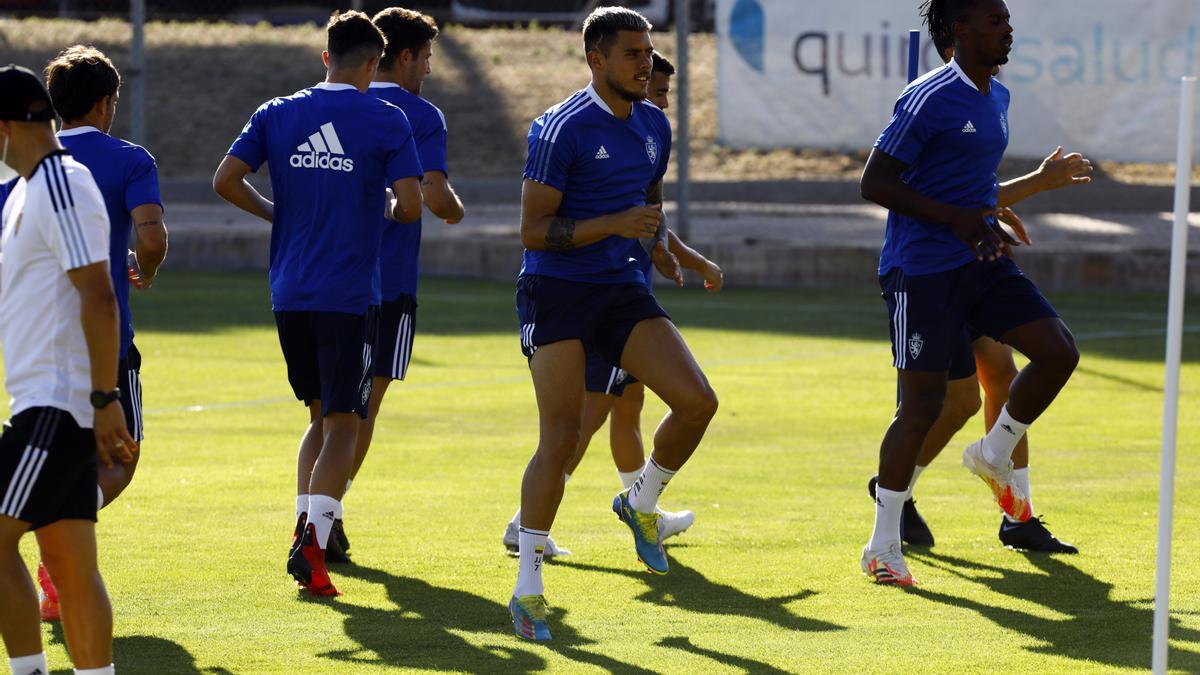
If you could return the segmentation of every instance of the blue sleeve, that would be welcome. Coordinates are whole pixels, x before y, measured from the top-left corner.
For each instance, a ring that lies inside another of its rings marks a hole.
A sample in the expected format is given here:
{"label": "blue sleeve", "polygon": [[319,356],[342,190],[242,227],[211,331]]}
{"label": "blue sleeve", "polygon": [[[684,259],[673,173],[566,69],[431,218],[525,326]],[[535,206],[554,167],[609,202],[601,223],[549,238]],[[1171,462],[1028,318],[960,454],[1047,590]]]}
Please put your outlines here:
{"label": "blue sleeve", "polygon": [[423,169],[418,154],[411,127],[405,114],[396,107],[390,111],[392,115],[391,133],[387,134],[388,144],[386,151],[385,168],[388,188],[397,180],[413,177],[419,178],[423,176]]}
{"label": "blue sleeve", "polygon": [[267,147],[266,128],[269,103],[265,103],[254,113],[246,124],[241,133],[231,146],[227,154],[234,156],[249,165],[252,171],[256,171],[267,159]]}
{"label": "blue sleeve", "polygon": [[551,134],[542,137],[543,127],[547,116],[543,116],[534,121],[531,127],[528,139],[529,143],[529,150],[523,178],[555,188],[561,192],[565,192],[568,174],[572,164],[576,145],[574,137],[570,130],[559,127]]}
{"label": "blue sleeve", "polygon": [[910,166],[916,161],[925,145],[935,133],[934,114],[928,104],[934,101],[922,100],[918,106],[909,91],[897,101],[892,119],[876,141],[874,147]]}
{"label": "blue sleeve", "polygon": [[10,181],[0,184],[0,210],[6,201],[8,196],[11,192],[13,187],[19,178],[20,177],[13,179]]}
{"label": "blue sleeve", "polygon": [[673,143],[672,134],[673,133],[668,119],[664,115],[662,119],[662,126],[664,130],[663,136],[663,147],[660,151],[660,156],[658,159],[658,165],[652,185],[657,183],[663,179],[667,170]]}
{"label": "blue sleeve", "polygon": [[136,158],[131,164],[126,180],[125,197],[126,211],[132,212],[136,207],[147,204],[153,204],[162,205],[156,164],[153,156],[143,148],[135,148]]}
{"label": "blue sleeve", "polygon": [[421,166],[424,172],[439,171],[448,175],[447,162],[447,130],[443,116],[435,108],[430,113],[430,118],[426,124],[422,125],[422,131],[415,141]]}

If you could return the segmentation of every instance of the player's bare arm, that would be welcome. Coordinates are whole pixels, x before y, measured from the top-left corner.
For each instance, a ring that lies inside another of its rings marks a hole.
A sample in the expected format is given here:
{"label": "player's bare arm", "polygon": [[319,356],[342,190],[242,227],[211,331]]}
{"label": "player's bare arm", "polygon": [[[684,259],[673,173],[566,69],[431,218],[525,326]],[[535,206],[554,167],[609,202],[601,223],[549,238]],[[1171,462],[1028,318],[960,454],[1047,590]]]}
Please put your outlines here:
{"label": "player's bare arm", "polygon": [[687,245],[672,231],[668,231],[669,251],[675,255],[683,267],[697,272],[703,276],[705,289],[712,292],[719,292],[723,286],[723,272],[718,265]]}
{"label": "player's bare arm", "polygon": [[1060,146],[1042,161],[1038,169],[1024,176],[1004,182],[999,187],[998,205],[1003,206],[1011,206],[1040,192],[1054,190],[1073,185],[1090,184],[1093,166],[1090,160],[1077,151],[1064,155],[1062,146]]}
{"label": "player's bare arm", "polygon": [[662,219],[661,204],[633,207],[621,212],[589,219],[577,220],[557,215],[562,201],[562,193],[555,188],[530,180],[523,182],[521,217],[521,236],[523,245],[531,250],[567,251],[599,241],[608,236],[619,236],[627,238],[646,238],[654,236]]}
{"label": "player's bare arm", "polygon": [[214,191],[225,200],[244,211],[269,222],[273,222],[274,205],[246,181],[246,177],[251,171],[251,167],[240,159],[231,155],[226,155],[216,170],[213,180]]}
{"label": "player's bare arm", "polygon": [[390,218],[400,223],[410,223],[420,219],[423,202],[420,182],[415,176],[397,180],[392,184],[388,213]]}
{"label": "player's bare arm", "polygon": [[990,208],[965,209],[940,202],[919,193],[902,180],[901,176],[908,167],[904,162],[878,149],[873,149],[869,157],[860,182],[861,193],[864,198],[888,209],[919,220],[946,224],[954,235],[968,245],[979,260],[993,260],[1002,254],[1003,245],[1015,246],[1020,244],[989,219],[997,214],[997,210]]}
{"label": "player's bare arm", "polygon": [[144,290],[151,288],[156,277],[158,269],[166,257],[168,245],[168,237],[163,218],[163,208],[157,204],[144,204],[136,207],[131,211],[131,219],[134,225],[135,245],[135,254],[137,262],[137,270],[131,270],[130,280],[136,288]]}
{"label": "player's bare arm", "polygon": [[[103,261],[68,271],[68,277],[80,295],[82,326],[89,353],[92,390],[108,392],[114,390],[117,384],[117,369],[119,350],[119,316],[117,303],[108,269],[108,261]],[[104,407],[94,410],[94,426],[99,462],[107,467],[112,467],[114,459],[124,462],[130,461],[137,446],[126,428],[124,414],[118,401],[113,401]]]}
{"label": "player's bare arm", "polygon": [[448,224],[455,224],[461,221],[465,216],[465,209],[461,200],[452,187],[445,173],[436,170],[427,172],[422,180],[421,187],[425,204],[432,213],[442,219]]}

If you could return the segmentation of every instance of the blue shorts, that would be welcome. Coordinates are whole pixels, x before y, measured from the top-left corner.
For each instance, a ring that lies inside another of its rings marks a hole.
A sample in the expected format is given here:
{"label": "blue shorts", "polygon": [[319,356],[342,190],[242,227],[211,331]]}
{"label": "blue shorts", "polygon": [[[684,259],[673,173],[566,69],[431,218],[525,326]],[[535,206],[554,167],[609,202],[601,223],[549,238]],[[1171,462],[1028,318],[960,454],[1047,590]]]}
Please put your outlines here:
{"label": "blue shorts", "polygon": [[[1011,330],[1037,320],[1059,317],[1053,307],[1010,258],[1005,257],[991,262],[973,261],[953,270],[927,275],[907,276],[897,267],[879,279],[889,316],[894,365],[897,369],[949,373],[953,366],[960,375],[968,367],[975,371],[969,329],[999,341]],[[970,365],[954,362],[957,353],[959,361],[970,360]]]}
{"label": "blue shorts", "polygon": [[522,353],[530,359],[538,347],[565,340],[580,339],[586,352],[595,352],[608,364],[620,364],[625,344],[635,325],[644,320],[670,316],[657,302],[645,284],[636,283],[614,284],[596,284],[571,281],[538,275],[521,275],[517,283],[516,303],[519,321]]}
{"label": "blue shorts", "polygon": [[612,365],[595,352],[588,352],[586,361],[585,380],[587,392],[608,394],[617,397],[621,397],[627,385],[638,383],[638,380],[621,368]]}
{"label": "blue shorts", "polygon": [[125,357],[119,360],[118,369],[118,387],[121,392],[120,402],[125,416],[127,430],[134,441],[140,442],[144,440],[144,431],[142,421],[142,392],[140,378],[141,356],[135,345],[131,344]]}
{"label": "blue shorts", "polygon": [[378,308],[372,305],[365,314],[313,311],[276,311],[275,316],[281,346],[287,367],[289,381],[297,398],[307,405],[318,399],[321,403],[321,414],[354,412],[365,418],[371,389],[371,378],[378,321]]}
{"label": "blue shorts", "polygon": [[374,376],[388,378],[395,380],[404,380],[411,359],[415,332],[415,317],[417,306],[415,295],[402,294],[395,299],[383,302],[380,309],[378,336],[375,352]]}

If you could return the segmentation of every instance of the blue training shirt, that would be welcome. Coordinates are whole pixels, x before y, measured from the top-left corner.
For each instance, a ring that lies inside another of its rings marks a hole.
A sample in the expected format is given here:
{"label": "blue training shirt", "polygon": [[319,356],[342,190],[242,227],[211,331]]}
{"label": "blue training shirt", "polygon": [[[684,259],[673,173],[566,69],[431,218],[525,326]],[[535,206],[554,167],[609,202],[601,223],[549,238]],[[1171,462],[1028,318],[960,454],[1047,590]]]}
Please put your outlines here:
{"label": "blue training shirt", "polygon": [[110,271],[120,313],[120,357],[125,358],[133,341],[134,335],[130,305],[130,285],[127,275],[127,258],[132,229],[131,213],[136,207],[148,204],[162,205],[155,158],[143,147],[109,135],[90,125],[58,132],[59,140],[74,158],[90,170],[104,199],[111,229],[110,238]]}
{"label": "blue training shirt", "polygon": [[291,95],[266,102],[253,115],[228,152],[255,169],[268,162],[275,207],[270,246],[270,284],[274,311],[326,311],[364,314],[370,305],[380,304],[379,256],[386,203],[385,189],[399,179],[422,176],[411,128],[402,110],[348,84],[322,83]]}
{"label": "blue training shirt", "polygon": [[[671,129],[665,113],[648,101],[634,102],[629,119],[618,119],[590,85],[532,121],[528,137],[529,150],[523,178],[548,185],[564,193],[557,215],[580,220],[616,213],[645,204],[647,189],[661,180],[666,171],[671,148]],[[521,274],[534,274],[581,282],[608,284],[646,282],[641,263],[630,254],[629,239],[610,235],[597,242],[565,252],[525,250]]]}
{"label": "blue training shirt", "polygon": [[[896,102],[893,117],[875,143],[875,148],[907,164],[902,179],[921,194],[941,202],[965,208],[995,208],[998,197],[997,168],[1007,147],[1009,134],[1007,117],[1010,95],[1002,83],[992,77],[989,94],[982,94],[953,59],[949,64],[931,72],[907,86]],[[878,271],[881,276],[897,266],[910,276],[936,273],[956,268],[975,259],[968,246],[956,237],[945,224],[924,222],[890,211]]]}
{"label": "blue training shirt", "polygon": [[[430,102],[392,82],[372,82],[368,92],[400,108],[406,115],[412,128],[417,154],[424,173],[439,171],[448,175],[447,162],[447,127],[442,112]],[[421,219],[403,224],[384,218],[382,247],[380,253],[380,267],[382,298],[386,301],[394,300],[403,294],[416,295],[419,275],[419,256],[422,227]]]}

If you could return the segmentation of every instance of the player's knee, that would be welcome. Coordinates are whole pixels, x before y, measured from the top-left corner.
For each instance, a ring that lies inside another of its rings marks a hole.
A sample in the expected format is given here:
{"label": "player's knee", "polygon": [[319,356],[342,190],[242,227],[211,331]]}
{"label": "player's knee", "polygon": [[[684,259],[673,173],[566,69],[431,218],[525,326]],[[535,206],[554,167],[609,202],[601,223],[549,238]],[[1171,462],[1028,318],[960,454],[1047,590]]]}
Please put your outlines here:
{"label": "player's knee", "polygon": [[581,430],[577,421],[573,421],[548,424],[543,426],[538,450],[538,454],[544,458],[564,464],[571,459],[576,451],[581,437]]}
{"label": "player's knee", "polygon": [[927,430],[933,427],[942,413],[944,402],[944,397],[915,397],[911,396],[902,401],[897,413],[897,418],[904,424]]}
{"label": "player's knee", "polygon": [[1039,366],[1049,369],[1058,374],[1065,381],[1073,373],[1079,362],[1080,355],[1072,335],[1065,330],[1056,339],[1045,344],[1037,362]]}
{"label": "player's knee", "polygon": [[960,428],[980,411],[982,407],[982,401],[977,387],[973,387],[946,400],[943,404],[941,414],[948,416]]}
{"label": "player's knee", "polygon": [[719,406],[719,401],[715,392],[706,381],[704,386],[696,391],[677,412],[683,416],[688,422],[700,425],[707,425],[715,415]]}

